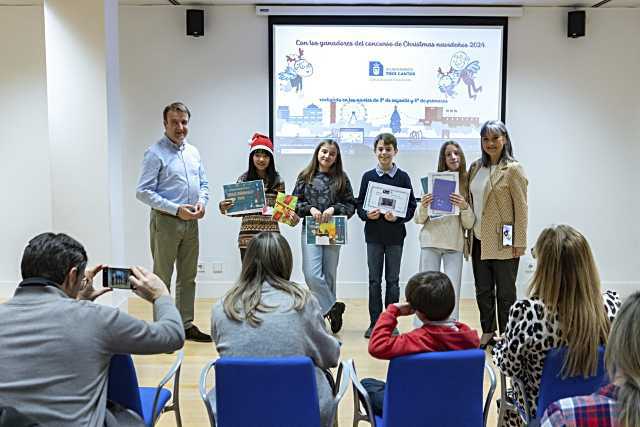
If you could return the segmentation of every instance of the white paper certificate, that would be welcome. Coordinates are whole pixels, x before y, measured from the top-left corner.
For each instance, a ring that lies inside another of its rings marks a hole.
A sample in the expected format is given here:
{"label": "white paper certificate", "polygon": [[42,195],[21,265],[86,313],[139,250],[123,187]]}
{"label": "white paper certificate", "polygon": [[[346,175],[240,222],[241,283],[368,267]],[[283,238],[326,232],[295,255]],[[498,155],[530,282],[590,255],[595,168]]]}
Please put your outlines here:
{"label": "white paper certificate", "polygon": [[406,217],[411,190],[410,189],[369,181],[365,198],[363,205],[363,209],[367,212],[378,208],[382,214],[392,211],[396,217]]}

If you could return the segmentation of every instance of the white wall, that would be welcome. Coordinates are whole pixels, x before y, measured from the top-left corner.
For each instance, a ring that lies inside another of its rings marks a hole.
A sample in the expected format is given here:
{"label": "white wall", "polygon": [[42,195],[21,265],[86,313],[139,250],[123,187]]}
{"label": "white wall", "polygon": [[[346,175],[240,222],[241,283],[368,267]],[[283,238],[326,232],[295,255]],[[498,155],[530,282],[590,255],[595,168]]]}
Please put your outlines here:
{"label": "white wall", "polygon": [[[507,118],[517,157],[523,162],[530,179],[530,209],[529,246],[544,226],[565,221],[585,232],[593,247],[605,285],[627,293],[640,287],[640,265],[635,261],[640,250],[640,230],[633,218],[640,207],[632,185],[640,181],[640,174],[633,166],[640,153],[640,92],[634,79],[640,74],[640,51],[635,43],[640,37],[640,9],[589,9],[586,38],[566,39],[566,10],[554,8],[527,8],[523,17],[509,20]],[[184,100],[193,110],[190,139],[201,150],[210,178],[213,199],[201,228],[201,257],[205,262],[223,261],[224,272],[215,276],[210,272],[201,277],[200,295],[218,293],[236,277],[240,266],[236,243],[239,222],[216,213],[222,184],[234,180],[247,166],[247,138],[254,132],[268,130],[268,83],[267,18],[256,16],[253,6],[206,7],[206,35],[202,38],[185,37],[184,7],[120,7],[120,63],[121,67],[125,260],[151,266],[148,244],[148,209],[135,200],[134,192],[144,149],[162,135],[162,107],[173,100]],[[51,190],[49,182],[42,16],[42,8],[0,7],[0,43],[6,53],[0,61],[0,95],[6,139],[0,142],[0,179],[5,208],[0,214],[0,282],[16,283],[19,257],[28,237],[51,227]],[[343,249],[339,273],[342,294],[366,296],[366,265],[361,222],[356,218],[350,222],[351,243]],[[417,269],[417,227],[409,223],[401,280],[405,280]],[[278,157],[275,162],[290,188],[308,158]],[[436,165],[434,155],[408,159],[400,153],[398,163],[416,178]],[[372,157],[344,159],[356,191],[361,173],[376,161]],[[283,229],[294,250],[296,280],[301,280],[298,229]],[[463,277],[463,297],[473,297],[472,278],[468,264]],[[521,269],[520,292],[529,276]]]}
{"label": "white wall", "polygon": [[41,7],[0,7],[0,92],[0,127],[2,134],[0,141],[0,196],[2,200],[0,212],[0,295],[11,293],[19,276],[21,254],[29,238],[41,232],[51,230],[52,218],[47,115],[43,12]]}
{"label": "white wall", "polygon": [[524,17],[510,21],[507,119],[516,145],[516,154],[523,160],[530,179],[530,208],[529,243],[533,245],[535,237],[544,226],[554,223],[568,223],[580,229],[590,241],[605,285],[628,293],[640,288],[640,264],[637,260],[640,249],[640,227],[637,220],[637,213],[640,206],[636,188],[640,180],[640,172],[636,166],[640,153],[640,87],[634,83],[640,70],[640,49],[636,46],[640,36],[640,9],[592,9],[587,12],[587,34],[585,38],[571,39],[566,38],[566,10],[545,9],[526,9]]}
{"label": "white wall", "polygon": [[[635,77],[640,71],[640,61],[636,41],[640,35],[640,9],[605,9],[588,11],[587,38],[572,40],[566,38],[566,10],[555,8],[527,9],[523,17],[510,20],[508,56],[507,118],[517,156],[523,163],[530,178],[530,246],[543,226],[564,221],[581,229],[592,242],[605,284],[627,293],[639,287],[640,267],[634,262],[640,234],[631,215],[640,207],[631,185],[639,181],[640,174],[623,159],[638,157],[639,103]],[[267,18],[256,16],[253,6],[207,7],[205,38],[185,37],[184,10],[176,7],[121,7],[121,67],[126,155],[124,162],[125,219],[127,260],[150,264],[148,245],[148,209],[133,198],[143,150],[162,135],[161,108],[172,100],[184,100],[193,110],[189,140],[201,149],[209,176],[213,196],[206,218],[201,223],[201,258],[206,262],[223,261],[224,273],[201,275],[200,294],[215,292],[235,279],[240,266],[236,243],[239,221],[218,215],[216,203],[221,197],[221,185],[234,180],[247,166],[247,138],[255,131],[268,131],[268,69]],[[367,273],[361,220],[355,218],[350,221],[350,244],[342,250],[339,278],[341,294],[366,296]],[[416,271],[418,255],[417,226],[408,224],[401,281]],[[436,166],[433,153],[410,159],[399,154],[398,163],[412,175],[416,185],[418,177]],[[276,157],[276,163],[290,190],[299,171],[309,159],[305,157]],[[361,173],[375,164],[374,157],[345,158],[347,170],[357,192]],[[282,228],[294,251],[296,280],[301,280],[298,229]],[[463,296],[473,297],[470,265],[465,266]],[[529,276],[522,265],[519,277],[521,293]]]}

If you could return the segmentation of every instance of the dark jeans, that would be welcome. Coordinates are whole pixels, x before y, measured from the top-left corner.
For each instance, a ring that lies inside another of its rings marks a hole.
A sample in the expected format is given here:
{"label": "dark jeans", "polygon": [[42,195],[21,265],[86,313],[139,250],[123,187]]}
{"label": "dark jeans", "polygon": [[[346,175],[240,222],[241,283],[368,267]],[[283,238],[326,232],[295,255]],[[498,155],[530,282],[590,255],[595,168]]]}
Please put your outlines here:
{"label": "dark jeans", "polygon": [[385,385],[386,385],[384,381],[379,380],[372,378],[364,378],[361,383],[367,392],[370,400],[373,412],[375,415],[382,416],[384,399]]}
{"label": "dark jeans", "polygon": [[371,325],[374,325],[383,310],[382,299],[382,281],[383,265],[384,269],[386,286],[385,299],[385,307],[399,301],[399,278],[403,247],[402,245],[387,245],[376,243],[367,243],[367,258],[369,277],[369,312]]}
{"label": "dark jeans", "polygon": [[487,260],[481,260],[481,241],[474,238],[472,253],[472,265],[474,277],[477,303],[480,313],[480,320],[483,333],[490,333],[496,331],[496,298],[497,302],[499,332],[503,333],[506,329],[510,307],[516,300],[516,280],[520,258],[515,258],[504,260],[491,259]]}

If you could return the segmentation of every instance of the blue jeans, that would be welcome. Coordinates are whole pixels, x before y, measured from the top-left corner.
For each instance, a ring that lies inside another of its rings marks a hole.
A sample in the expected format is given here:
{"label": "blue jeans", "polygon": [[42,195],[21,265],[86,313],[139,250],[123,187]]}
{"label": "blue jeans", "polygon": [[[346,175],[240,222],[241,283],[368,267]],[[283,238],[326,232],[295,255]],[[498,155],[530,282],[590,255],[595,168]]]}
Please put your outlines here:
{"label": "blue jeans", "polygon": [[336,301],[336,281],[340,250],[341,246],[321,245],[310,245],[306,244],[305,228],[303,225],[301,241],[303,274],[305,278],[305,282],[319,303],[322,313],[326,315]]}
{"label": "blue jeans", "polygon": [[384,269],[386,286],[385,297],[385,307],[399,301],[399,278],[403,247],[402,245],[386,245],[378,243],[367,243],[367,259],[369,275],[369,312],[371,325],[373,326],[382,312],[383,308],[382,301],[382,281],[383,265]]}

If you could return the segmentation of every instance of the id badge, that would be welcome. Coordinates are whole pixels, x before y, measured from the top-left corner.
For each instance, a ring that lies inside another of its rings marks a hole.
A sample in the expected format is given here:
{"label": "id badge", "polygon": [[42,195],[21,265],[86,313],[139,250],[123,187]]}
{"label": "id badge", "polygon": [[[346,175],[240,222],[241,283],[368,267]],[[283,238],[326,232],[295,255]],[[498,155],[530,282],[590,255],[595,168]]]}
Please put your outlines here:
{"label": "id badge", "polygon": [[513,225],[511,224],[504,224],[502,227],[502,244],[507,247],[509,246],[513,246]]}

